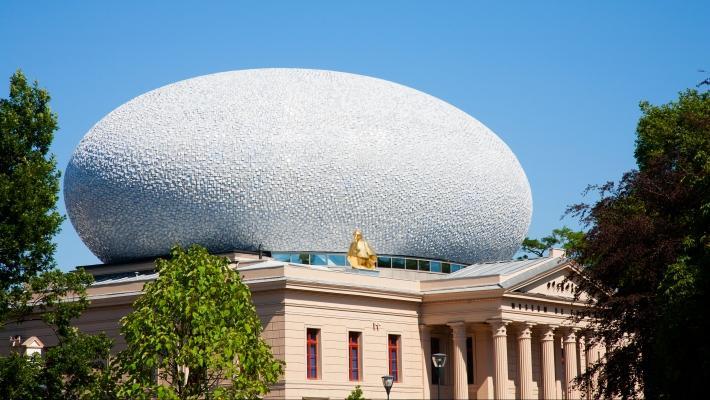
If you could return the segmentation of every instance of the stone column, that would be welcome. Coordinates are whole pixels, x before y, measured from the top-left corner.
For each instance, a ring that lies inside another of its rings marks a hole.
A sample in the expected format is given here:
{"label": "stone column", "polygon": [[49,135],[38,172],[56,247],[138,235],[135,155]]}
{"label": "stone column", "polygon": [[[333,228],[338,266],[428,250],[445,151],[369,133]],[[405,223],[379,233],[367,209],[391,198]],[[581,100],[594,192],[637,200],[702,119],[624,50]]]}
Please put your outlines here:
{"label": "stone column", "polygon": [[520,328],[517,338],[518,342],[519,379],[520,395],[521,399],[532,399],[533,395],[532,384],[532,366],[531,345],[532,323],[524,323]]}
{"label": "stone column", "polygon": [[423,324],[419,324],[420,340],[422,348],[422,352],[423,390],[423,394],[422,398],[426,400],[430,399],[431,391],[432,371],[433,367],[431,349],[431,328]]}
{"label": "stone column", "polygon": [[468,400],[468,387],[466,365],[466,327],[464,322],[452,322],[447,325],[451,327],[453,335],[453,352],[452,356],[454,380],[453,381],[453,398],[457,400]]}
{"label": "stone column", "polygon": [[506,399],[508,396],[507,390],[508,376],[507,351],[507,335],[506,326],[509,321],[495,320],[489,322],[492,328],[494,357],[494,391],[495,399]]}
{"label": "stone column", "polygon": [[577,345],[576,340],[576,329],[570,328],[565,331],[563,342],[565,365],[566,399],[579,399],[579,394],[577,390],[574,386],[574,381],[577,376],[577,353],[576,349]]}
{"label": "stone column", "polygon": [[[586,339],[582,334],[578,339],[578,358],[579,362],[578,365],[578,369],[580,376],[586,372],[587,368],[587,346]],[[585,392],[580,392],[580,396],[585,399],[589,398],[589,394],[586,390]]]}
{"label": "stone column", "polygon": [[555,369],[554,334],[555,326],[547,325],[542,332],[541,345],[541,354],[542,358],[541,369],[542,382],[543,398],[548,399],[552,399],[556,398]]}
{"label": "stone column", "polygon": [[596,354],[597,350],[596,345],[588,344],[586,344],[585,349],[585,357],[586,361],[585,370],[590,368],[597,360]]}
{"label": "stone column", "polygon": [[[598,350],[598,344],[586,343],[585,356],[586,360],[586,364],[585,369],[590,369],[598,360],[597,354]],[[591,391],[595,390],[596,384],[596,380],[598,376],[598,373],[595,373],[591,378],[591,382],[590,393],[587,394],[589,399],[591,397]]]}
{"label": "stone column", "polygon": [[475,333],[474,338],[475,342],[474,347],[475,354],[474,361],[474,382],[478,387],[475,398],[481,400],[490,400],[494,398],[493,375],[492,337],[490,331],[490,326],[481,324],[472,325]]}
{"label": "stone column", "polygon": [[583,335],[578,338],[578,343],[579,365],[579,374],[581,375],[585,373],[587,368],[587,364],[586,353],[587,355],[586,346],[586,339]]}

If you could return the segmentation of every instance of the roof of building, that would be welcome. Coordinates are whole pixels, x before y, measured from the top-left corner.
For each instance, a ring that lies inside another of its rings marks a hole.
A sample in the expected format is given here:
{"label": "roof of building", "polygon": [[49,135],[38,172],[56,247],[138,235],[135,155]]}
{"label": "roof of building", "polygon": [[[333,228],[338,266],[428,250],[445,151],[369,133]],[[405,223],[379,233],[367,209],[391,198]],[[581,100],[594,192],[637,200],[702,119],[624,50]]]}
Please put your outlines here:
{"label": "roof of building", "polygon": [[[463,269],[450,274],[431,273],[416,271],[389,269],[378,270],[379,272],[388,271],[387,278],[413,280],[452,280],[491,277],[499,276],[498,283],[494,286],[504,288],[511,287],[532,277],[546,272],[566,263],[567,259],[562,256],[531,259],[481,263],[473,264]],[[131,271],[101,275],[97,275],[94,286],[110,285],[115,284],[155,280],[158,274],[149,269],[144,271]],[[348,270],[350,268],[299,264],[277,261],[269,259],[261,260],[243,260],[243,264],[240,263],[239,270],[244,271],[267,269],[291,265],[317,270],[340,272]]]}
{"label": "roof of building", "polygon": [[509,260],[505,261],[489,262],[473,264],[449,275],[445,278],[452,278],[475,277],[498,275],[509,275],[528,268],[533,265],[539,264],[544,259],[527,259],[525,260]]}

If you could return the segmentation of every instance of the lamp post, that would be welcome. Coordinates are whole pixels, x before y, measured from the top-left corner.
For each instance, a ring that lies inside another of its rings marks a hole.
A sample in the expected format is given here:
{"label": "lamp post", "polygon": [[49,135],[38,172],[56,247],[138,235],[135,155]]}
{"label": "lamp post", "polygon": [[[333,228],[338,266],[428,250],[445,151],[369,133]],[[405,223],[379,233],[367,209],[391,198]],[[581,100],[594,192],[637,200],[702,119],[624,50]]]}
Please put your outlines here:
{"label": "lamp post", "polygon": [[389,398],[390,392],[394,382],[394,377],[389,375],[384,375],[386,376],[382,376],[382,382],[387,394],[387,400],[389,400]]}
{"label": "lamp post", "polygon": [[437,400],[441,399],[440,398],[440,382],[443,368],[445,364],[447,359],[447,355],[442,353],[436,353],[432,355],[432,361],[434,365],[438,369],[437,378]]}

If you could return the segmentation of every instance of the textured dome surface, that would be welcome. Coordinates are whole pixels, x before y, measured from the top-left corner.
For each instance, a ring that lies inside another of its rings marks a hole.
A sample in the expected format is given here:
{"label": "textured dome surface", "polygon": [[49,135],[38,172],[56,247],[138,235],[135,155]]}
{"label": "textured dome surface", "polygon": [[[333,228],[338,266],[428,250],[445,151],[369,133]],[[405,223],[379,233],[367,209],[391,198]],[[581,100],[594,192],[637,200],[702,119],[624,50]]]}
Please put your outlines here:
{"label": "textured dome surface", "polygon": [[474,118],[443,101],[413,89],[384,80],[340,72],[297,69],[261,69],[219,73],[181,81],[143,94],[115,109],[95,125],[80,142],[67,166],[64,189],[68,215],[84,243],[104,262],[120,262],[166,254],[172,245],[199,243],[214,252],[256,249],[259,244],[270,251],[318,251],[347,252],[353,230],[358,226],[377,253],[471,262],[508,259],[516,252],[529,227],[532,205],[529,183],[516,157],[502,140]]}

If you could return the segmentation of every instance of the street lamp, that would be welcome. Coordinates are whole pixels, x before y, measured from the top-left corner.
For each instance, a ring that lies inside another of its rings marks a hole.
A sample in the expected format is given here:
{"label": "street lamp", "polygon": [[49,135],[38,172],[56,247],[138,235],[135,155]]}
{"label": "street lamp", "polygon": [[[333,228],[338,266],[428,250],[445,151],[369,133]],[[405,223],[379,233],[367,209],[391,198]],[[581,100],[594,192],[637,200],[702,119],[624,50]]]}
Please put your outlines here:
{"label": "street lamp", "polygon": [[384,375],[386,376],[382,376],[382,382],[387,394],[387,400],[389,400],[389,398],[390,392],[394,382],[394,377],[389,375]]}
{"label": "street lamp", "polygon": [[437,377],[437,400],[441,399],[440,398],[440,382],[443,368],[445,364],[447,359],[447,355],[442,353],[436,353],[432,355],[432,361],[434,365],[438,370]]}

